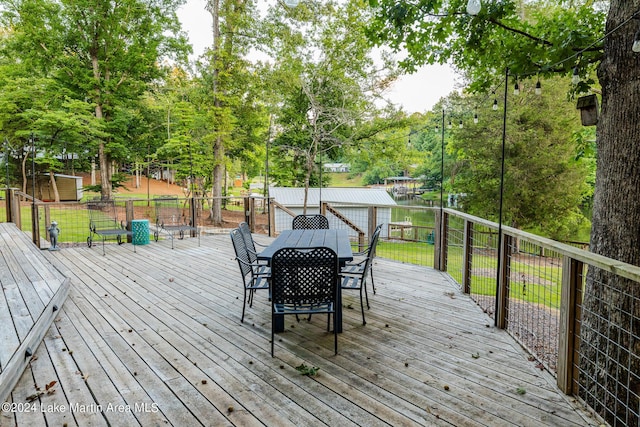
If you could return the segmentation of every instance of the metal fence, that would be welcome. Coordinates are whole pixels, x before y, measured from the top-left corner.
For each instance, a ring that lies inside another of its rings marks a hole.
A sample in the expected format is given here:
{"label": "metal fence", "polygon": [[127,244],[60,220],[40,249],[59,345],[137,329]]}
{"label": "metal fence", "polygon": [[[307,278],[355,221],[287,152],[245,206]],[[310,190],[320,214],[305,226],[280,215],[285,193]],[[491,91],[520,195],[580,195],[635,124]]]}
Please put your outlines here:
{"label": "metal fence", "polygon": [[[34,242],[38,247],[47,248],[49,239],[48,230],[54,220],[60,230],[58,241],[58,248],[87,244],[90,234],[90,217],[86,202],[45,202],[33,199],[28,195],[14,189],[0,190],[3,199],[0,205],[0,222],[10,221],[16,223],[20,229],[31,234]],[[189,223],[197,224],[200,233],[206,234],[227,232],[243,221],[252,222],[254,232],[268,233],[269,223],[267,205],[263,199],[251,199],[244,197],[226,197],[215,200],[223,208],[221,220],[214,225],[211,216],[211,207],[214,201],[210,198],[177,198],[179,214]],[[131,225],[134,220],[148,220],[150,225],[150,235],[161,240],[168,237],[165,233],[156,233],[158,229],[156,222],[157,210],[153,199],[114,198],[115,211],[113,220],[131,230]]]}

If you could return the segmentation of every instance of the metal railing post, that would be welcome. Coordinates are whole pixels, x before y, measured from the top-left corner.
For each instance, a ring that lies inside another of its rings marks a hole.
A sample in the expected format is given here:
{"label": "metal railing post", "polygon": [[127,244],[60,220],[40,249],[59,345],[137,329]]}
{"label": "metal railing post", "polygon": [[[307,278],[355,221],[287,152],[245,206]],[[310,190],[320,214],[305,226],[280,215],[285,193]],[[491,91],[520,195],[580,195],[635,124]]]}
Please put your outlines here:
{"label": "metal railing post", "polygon": [[32,240],[35,245],[39,248],[41,247],[40,242],[40,236],[39,215],[39,211],[38,206],[35,202],[31,204],[32,215]]}
{"label": "metal railing post", "polygon": [[[126,200],[125,203],[125,213],[126,229],[129,231],[133,231],[132,228],[132,222],[134,219],[134,217],[133,200]],[[133,237],[131,234],[127,235],[127,243],[132,243],[133,239]],[[116,211],[117,213],[117,209],[116,207]]]}

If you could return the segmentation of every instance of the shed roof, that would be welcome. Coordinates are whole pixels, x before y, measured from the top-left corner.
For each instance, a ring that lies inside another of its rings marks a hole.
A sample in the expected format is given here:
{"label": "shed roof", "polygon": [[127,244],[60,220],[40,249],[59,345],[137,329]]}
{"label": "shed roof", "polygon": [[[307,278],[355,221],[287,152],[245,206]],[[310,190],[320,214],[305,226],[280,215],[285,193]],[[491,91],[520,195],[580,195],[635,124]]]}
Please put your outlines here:
{"label": "shed roof", "polygon": [[[321,195],[323,201],[342,203],[356,203],[378,205],[396,205],[394,199],[388,194],[386,190],[378,188],[333,188],[322,188]],[[290,207],[303,206],[304,202],[304,188],[276,187],[270,187],[269,194],[279,203],[285,206]],[[318,206],[320,198],[320,188],[309,188],[308,199],[307,206]]]}

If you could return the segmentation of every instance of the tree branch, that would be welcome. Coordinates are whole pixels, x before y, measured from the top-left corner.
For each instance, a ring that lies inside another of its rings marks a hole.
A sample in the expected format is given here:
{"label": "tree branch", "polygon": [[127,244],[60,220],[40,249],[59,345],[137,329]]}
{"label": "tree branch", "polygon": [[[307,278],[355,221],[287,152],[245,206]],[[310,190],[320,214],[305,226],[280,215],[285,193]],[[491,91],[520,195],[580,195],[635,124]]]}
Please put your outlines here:
{"label": "tree branch", "polygon": [[539,42],[547,46],[553,46],[553,44],[547,40],[539,38],[521,30],[514,28],[508,26],[497,20],[493,18],[489,18],[488,21],[508,31],[521,35],[534,41]]}

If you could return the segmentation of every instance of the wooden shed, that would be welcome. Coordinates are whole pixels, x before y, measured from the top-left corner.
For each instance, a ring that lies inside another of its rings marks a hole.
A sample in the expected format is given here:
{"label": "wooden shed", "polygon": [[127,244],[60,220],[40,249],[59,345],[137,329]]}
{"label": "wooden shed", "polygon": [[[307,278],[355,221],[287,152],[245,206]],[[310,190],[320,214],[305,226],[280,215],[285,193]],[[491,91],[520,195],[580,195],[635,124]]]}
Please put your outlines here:
{"label": "wooden shed", "polygon": [[[83,180],[81,176],[75,176],[59,174],[54,174],[56,184],[60,198],[60,201],[79,201],[83,195]],[[35,197],[40,200],[45,201],[55,201],[55,195],[52,187],[49,175],[39,175],[37,177],[35,189]],[[31,195],[33,187],[30,179],[28,179],[26,192]]]}
{"label": "wooden shed", "polygon": [[[307,213],[318,213],[321,201],[328,202],[340,210],[343,215],[362,230],[366,230],[368,225],[369,206],[377,206],[377,223],[391,223],[391,210],[397,204],[389,194],[384,189],[374,188],[341,188],[331,187],[329,188],[309,188],[307,204]],[[269,187],[269,194],[275,201],[297,214],[302,214],[304,210],[304,188],[278,187]],[[275,224],[272,225],[276,232],[291,228],[292,217],[284,211],[277,209],[274,216]],[[330,228],[337,228],[341,225],[339,220],[330,215],[329,218]],[[351,236],[358,236],[352,229],[347,230]],[[387,230],[383,228],[382,237],[386,237]]]}

